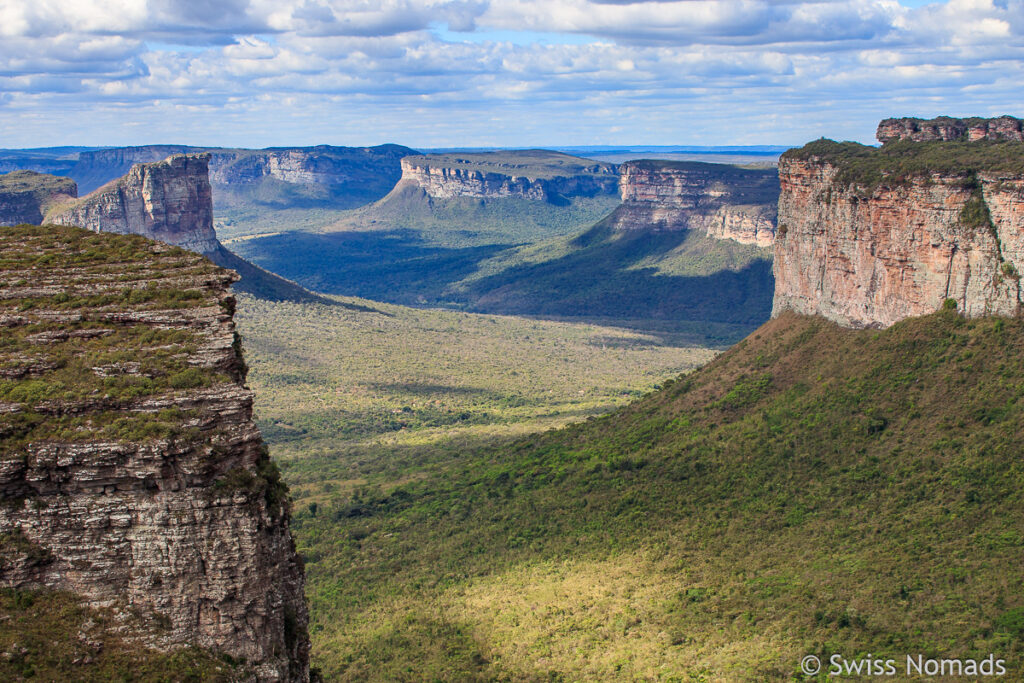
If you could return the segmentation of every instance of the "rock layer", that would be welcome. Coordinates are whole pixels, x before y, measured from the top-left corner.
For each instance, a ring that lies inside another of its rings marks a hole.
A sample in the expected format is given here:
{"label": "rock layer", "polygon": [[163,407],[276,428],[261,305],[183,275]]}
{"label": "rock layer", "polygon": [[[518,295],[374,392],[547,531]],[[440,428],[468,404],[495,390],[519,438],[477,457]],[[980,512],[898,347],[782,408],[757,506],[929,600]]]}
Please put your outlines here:
{"label": "rock layer", "polygon": [[103,187],[68,207],[63,207],[45,217],[47,221],[55,224],[79,226],[94,231],[141,235],[200,253],[214,253],[219,245],[213,227],[212,198],[208,172],[209,153],[192,155],[174,155],[161,162],[134,165],[125,176]]}
{"label": "rock layer", "polygon": [[428,196],[441,199],[460,197],[489,198],[519,197],[539,201],[558,201],[567,197],[612,194],[616,191],[618,179],[613,165],[540,150],[530,150],[523,152],[513,152],[408,156],[401,160],[402,175],[400,187],[415,186],[421,188]]}
{"label": "rock layer", "polygon": [[1010,116],[1003,116],[995,118],[974,118],[960,119],[948,117],[941,117],[927,120],[916,118],[889,118],[880,122],[875,136],[884,144],[900,140],[908,140],[916,142],[949,141],[1007,140],[1020,142],[1024,140],[1024,121]]}
{"label": "rock layer", "polygon": [[31,171],[16,171],[0,177],[0,226],[9,226],[24,223],[39,224],[48,207],[77,198],[77,187],[73,180]]}
{"label": "rock layer", "polygon": [[779,181],[774,170],[751,170],[726,165],[695,162],[637,161],[620,165],[620,190],[623,203],[610,218],[612,226],[621,230],[699,230],[712,237],[765,247],[771,246],[774,240]]}
{"label": "rock layer", "polygon": [[978,172],[974,177],[937,173],[866,187],[836,181],[843,164],[816,157],[800,158],[784,155],[780,162],[779,228],[774,253],[775,292],[773,317],[786,310],[821,315],[849,327],[886,327],[903,318],[935,312],[947,298],[955,300],[959,311],[968,316],[1019,314],[1021,303],[1019,274],[1024,268],[1024,175]]}
{"label": "rock layer", "polygon": [[136,237],[91,234],[74,228],[0,228],[0,248],[6,257],[0,273],[0,324],[9,343],[0,348],[0,365],[9,381],[0,383],[0,562],[0,584],[13,588],[45,587],[79,593],[95,606],[111,607],[152,621],[155,633],[143,636],[149,646],[165,649],[197,644],[245,660],[255,681],[309,681],[307,611],[303,595],[303,569],[290,534],[287,498],[252,420],[252,393],[243,384],[245,369],[232,317],[233,301],[226,289],[237,277],[197,255]]}

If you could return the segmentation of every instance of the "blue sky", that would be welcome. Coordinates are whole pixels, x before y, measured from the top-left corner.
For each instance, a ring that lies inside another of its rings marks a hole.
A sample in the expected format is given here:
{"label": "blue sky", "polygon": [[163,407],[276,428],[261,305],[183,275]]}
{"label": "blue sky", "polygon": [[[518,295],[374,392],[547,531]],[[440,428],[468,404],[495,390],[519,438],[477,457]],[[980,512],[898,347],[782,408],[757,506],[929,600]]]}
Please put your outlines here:
{"label": "blue sky", "polygon": [[814,3],[779,0],[156,0],[9,0],[0,5],[0,147],[169,143],[236,146],[327,144],[366,145],[395,142],[415,147],[493,146],[798,144],[822,136],[871,142],[878,119],[893,115],[1024,115],[1024,0],[822,0]]}

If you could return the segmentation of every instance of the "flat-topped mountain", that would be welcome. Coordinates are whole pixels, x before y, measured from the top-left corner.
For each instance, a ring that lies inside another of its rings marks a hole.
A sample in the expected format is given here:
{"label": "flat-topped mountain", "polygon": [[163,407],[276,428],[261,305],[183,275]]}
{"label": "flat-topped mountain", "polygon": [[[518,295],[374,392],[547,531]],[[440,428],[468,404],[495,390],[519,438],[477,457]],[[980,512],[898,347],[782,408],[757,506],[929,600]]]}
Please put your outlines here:
{"label": "flat-topped mountain", "polygon": [[0,225],[16,225],[22,223],[38,224],[46,213],[52,206],[75,199],[78,195],[76,184],[71,179],[31,171],[23,170],[0,175]]}
{"label": "flat-topped mountain", "polygon": [[615,165],[585,159],[547,150],[515,150],[480,153],[458,153],[409,156],[402,159],[402,183],[418,186],[429,196],[435,198],[470,197],[489,198],[517,196],[540,201],[563,202],[567,197],[612,194],[616,191],[618,179]]}
{"label": "flat-topped mountain", "polygon": [[748,169],[722,164],[645,160],[628,162],[620,166],[620,190],[623,203],[610,218],[612,226],[621,230],[698,230],[712,237],[765,247],[770,246],[774,240],[779,186],[775,169]]}
{"label": "flat-topped mountain", "polygon": [[904,318],[934,312],[950,299],[965,316],[1016,315],[1021,311],[1020,273],[1024,270],[1024,143],[1003,139],[957,140],[889,141],[882,148],[820,140],[782,155],[779,170],[782,188],[779,204],[779,224],[774,261],[775,286],[774,315],[786,310],[821,315],[850,327],[884,327]]}
{"label": "flat-topped mountain", "polygon": [[[143,621],[138,637],[149,647],[163,652],[198,645],[245,662],[241,677],[263,681],[308,681],[309,674],[302,564],[290,537],[287,493],[252,421],[252,393],[244,385],[246,369],[232,316],[234,304],[227,287],[238,277],[196,254],[137,236],[89,232],[76,228],[47,225],[0,228],[0,436],[0,583],[7,589],[66,591],[88,604]],[[88,661],[80,661],[82,679],[90,679]],[[19,656],[46,659],[47,652],[24,652]]]}

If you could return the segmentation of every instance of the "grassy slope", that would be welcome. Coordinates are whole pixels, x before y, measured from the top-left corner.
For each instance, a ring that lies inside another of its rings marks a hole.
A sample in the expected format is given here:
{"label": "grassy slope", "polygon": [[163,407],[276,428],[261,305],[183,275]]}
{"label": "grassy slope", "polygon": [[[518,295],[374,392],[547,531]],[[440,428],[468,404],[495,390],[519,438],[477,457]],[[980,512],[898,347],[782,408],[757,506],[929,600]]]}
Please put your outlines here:
{"label": "grassy slope", "polygon": [[412,469],[408,461],[350,457],[332,463],[349,486],[300,491],[295,533],[308,563],[317,661],[333,680],[785,680],[796,675],[799,658],[808,653],[983,657],[991,652],[1009,660],[1013,676],[1019,674],[1024,618],[1020,565],[1024,548],[1024,468],[1019,459],[1019,435],[1024,429],[1024,321],[991,319],[965,321],[946,311],[877,332],[844,330],[824,321],[787,315],[770,323],[707,366],[615,414],[497,448],[460,448],[440,452],[431,468]]}
{"label": "grassy slope", "polygon": [[[111,681],[165,682],[174,681],[214,682],[239,680],[251,674],[227,659],[216,657],[206,651],[191,647],[166,654],[146,649],[125,636],[126,624],[108,611],[86,608],[71,594],[46,591],[0,589],[0,679],[7,681],[35,680],[46,681],[67,681],[104,683]],[[142,625],[128,623],[133,632],[142,629]]]}

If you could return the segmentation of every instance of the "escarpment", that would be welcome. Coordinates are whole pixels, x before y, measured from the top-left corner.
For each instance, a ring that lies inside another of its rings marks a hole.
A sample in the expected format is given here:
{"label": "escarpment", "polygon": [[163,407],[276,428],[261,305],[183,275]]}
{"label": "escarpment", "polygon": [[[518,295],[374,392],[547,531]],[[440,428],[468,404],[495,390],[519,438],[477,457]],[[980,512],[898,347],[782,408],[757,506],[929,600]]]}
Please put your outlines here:
{"label": "escarpment", "polygon": [[775,170],[754,170],[719,164],[644,160],[624,163],[620,168],[620,190],[623,203],[610,218],[612,226],[621,230],[698,230],[712,237],[765,247],[770,246],[774,239],[779,186]]}
{"label": "escarpment", "polygon": [[527,150],[468,154],[443,154],[408,156],[401,160],[402,176],[398,191],[411,186],[420,188],[429,197],[444,199],[459,197],[491,198],[518,197],[539,201],[558,202],[570,197],[615,194],[619,178],[614,165],[542,150]]}
{"label": "escarpment", "polygon": [[880,122],[875,136],[885,145],[902,139],[916,142],[951,141],[1006,140],[1020,142],[1024,141],[1024,120],[1009,116],[1003,116],[995,118],[985,118],[975,117],[963,119],[947,117],[938,117],[933,119],[905,118],[889,118]]}
{"label": "escarpment", "polygon": [[47,210],[54,205],[77,198],[77,186],[71,179],[24,170],[0,175],[0,226],[24,223],[39,224]]}
{"label": "escarpment", "polygon": [[784,154],[780,162],[779,228],[774,253],[775,294],[773,316],[785,310],[821,315],[849,327],[886,327],[903,318],[935,312],[949,298],[965,316],[1017,315],[1021,308],[1020,272],[1024,269],[1024,145],[1012,141],[900,142],[877,148],[821,140]]}
{"label": "escarpment", "polygon": [[190,155],[172,155],[164,161],[133,165],[125,176],[108,184],[74,203],[51,211],[44,219],[50,223],[82,227],[94,231],[142,235],[196,252],[209,254],[217,251],[219,246],[213,226],[212,198],[208,171],[209,153]]}
{"label": "escarpment", "polygon": [[243,385],[245,369],[232,317],[234,301],[227,288],[238,277],[196,254],[132,235],[95,234],[74,227],[0,227],[0,562],[0,586],[19,589],[46,588],[80,594],[88,603],[145,621],[150,627],[136,637],[160,651],[193,645],[223,653],[243,662],[244,678],[259,681],[307,681],[309,677],[303,568],[290,535],[288,495],[252,421],[252,393]]}

